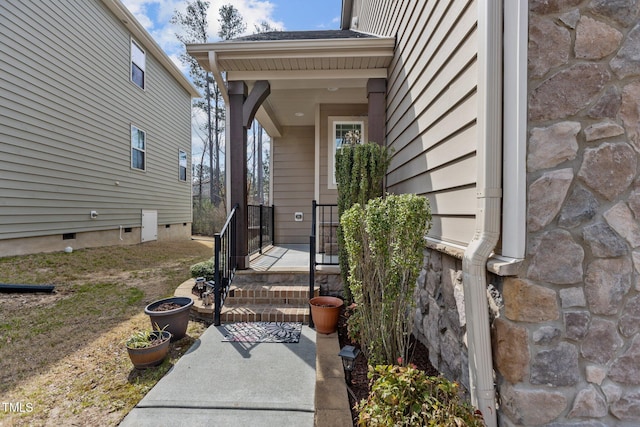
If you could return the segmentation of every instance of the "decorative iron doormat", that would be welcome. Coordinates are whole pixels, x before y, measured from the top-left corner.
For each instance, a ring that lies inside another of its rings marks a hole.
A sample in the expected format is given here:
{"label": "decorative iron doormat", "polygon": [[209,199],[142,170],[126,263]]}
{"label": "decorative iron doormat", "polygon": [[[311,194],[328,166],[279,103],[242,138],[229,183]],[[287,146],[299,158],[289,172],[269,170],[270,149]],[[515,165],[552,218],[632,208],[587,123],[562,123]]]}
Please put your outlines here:
{"label": "decorative iron doormat", "polygon": [[302,323],[298,322],[239,322],[223,325],[225,335],[222,341],[227,342],[270,343],[298,343],[301,335]]}

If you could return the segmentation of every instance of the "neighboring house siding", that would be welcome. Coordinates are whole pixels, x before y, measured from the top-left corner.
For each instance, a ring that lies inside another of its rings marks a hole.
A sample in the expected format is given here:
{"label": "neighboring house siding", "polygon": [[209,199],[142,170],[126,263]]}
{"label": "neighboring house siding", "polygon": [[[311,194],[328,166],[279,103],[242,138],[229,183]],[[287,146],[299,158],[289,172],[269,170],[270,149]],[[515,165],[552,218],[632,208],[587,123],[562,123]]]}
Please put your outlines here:
{"label": "neighboring house siding", "polygon": [[[186,182],[178,180],[178,150],[190,151],[190,95],[147,50],[146,57],[146,89],[142,90],[130,81],[130,33],[100,1],[63,1],[49,2],[16,0],[0,2],[0,156],[3,160],[0,175],[0,239],[7,239],[91,231],[109,230],[141,226],[141,210],[158,210],[158,225],[191,222],[191,200],[190,177]],[[146,132],[146,172],[130,169],[131,144],[130,128],[132,124]],[[95,209],[100,215],[92,221],[88,213]]]}
{"label": "neighboring house siding", "polygon": [[389,71],[387,105],[387,145],[394,151],[387,177],[387,188],[389,192],[422,194],[429,198],[433,215],[433,225],[429,235],[437,239],[464,245],[472,239],[475,224],[476,170],[476,131],[477,105],[476,98],[477,72],[476,65],[477,43],[476,37],[477,9],[473,1],[430,2],[412,1],[385,2],[381,1],[366,2],[366,8],[361,0],[355,0],[353,13],[358,19],[357,31],[397,37],[396,53]]}
{"label": "neighboring house siding", "polygon": [[[311,210],[314,191],[314,127],[284,127],[282,136],[278,138],[273,138],[272,144],[273,168],[272,172],[273,188],[273,203],[275,207],[275,243],[280,244],[308,244],[311,230]],[[304,220],[300,222],[294,220],[295,212],[303,212]]]}

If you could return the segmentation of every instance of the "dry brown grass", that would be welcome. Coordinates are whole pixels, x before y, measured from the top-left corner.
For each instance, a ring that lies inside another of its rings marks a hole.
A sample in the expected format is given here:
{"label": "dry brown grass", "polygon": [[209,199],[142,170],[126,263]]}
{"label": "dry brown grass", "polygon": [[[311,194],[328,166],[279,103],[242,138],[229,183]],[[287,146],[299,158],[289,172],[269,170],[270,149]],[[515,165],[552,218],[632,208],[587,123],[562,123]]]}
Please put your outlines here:
{"label": "dry brown grass", "polygon": [[56,284],[55,294],[0,294],[0,426],[40,425],[49,426],[70,425],[93,426],[111,426],[117,424],[204,331],[205,325],[190,321],[187,337],[171,345],[171,354],[160,367],[136,372],[129,360],[123,342],[133,331],[149,327],[149,319],[143,312],[144,306],[154,300],[171,295],[177,286],[189,277],[189,267],[212,256],[211,243],[202,241],[183,241],[179,242],[152,242],[141,245],[80,250],[69,254],[61,253],[41,254],[0,259],[0,283]]}

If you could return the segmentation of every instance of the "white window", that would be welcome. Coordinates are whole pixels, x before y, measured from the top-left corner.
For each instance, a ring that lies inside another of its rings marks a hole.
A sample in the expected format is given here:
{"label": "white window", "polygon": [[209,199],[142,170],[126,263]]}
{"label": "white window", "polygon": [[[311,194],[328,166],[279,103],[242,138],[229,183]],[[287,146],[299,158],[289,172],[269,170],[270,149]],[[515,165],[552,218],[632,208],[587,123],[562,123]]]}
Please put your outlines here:
{"label": "white window", "polygon": [[131,81],[143,89],[145,88],[145,51],[141,48],[139,44],[132,39],[131,42]]}
{"label": "white window", "polygon": [[179,180],[182,181],[186,181],[187,179],[187,154],[184,150],[179,150]]}
{"label": "white window", "polygon": [[366,118],[360,117],[329,117],[328,120],[329,127],[328,132],[329,136],[328,147],[328,154],[329,158],[328,165],[328,188],[334,189],[338,187],[335,175],[335,154],[347,140],[354,142],[361,143],[367,141],[366,128]]}
{"label": "white window", "polygon": [[131,128],[131,168],[144,171],[146,170],[146,132],[143,131],[132,125]]}

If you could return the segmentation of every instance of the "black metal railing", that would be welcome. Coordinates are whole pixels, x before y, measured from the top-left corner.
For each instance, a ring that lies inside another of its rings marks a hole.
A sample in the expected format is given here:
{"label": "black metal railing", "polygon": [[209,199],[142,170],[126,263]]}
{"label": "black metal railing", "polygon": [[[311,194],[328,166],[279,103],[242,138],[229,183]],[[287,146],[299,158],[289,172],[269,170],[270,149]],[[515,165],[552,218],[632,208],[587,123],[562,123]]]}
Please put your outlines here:
{"label": "black metal railing", "polygon": [[[339,222],[337,204],[318,204],[314,199],[312,202],[312,222],[310,238],[310,248],[309,295],[309,299],[313,298],[314,294],[316,265],[338,265],[338,250],[337,229]],[[311,315],[309,325],[313,328],[313,320]]]}
{"label": "black metal railing", "polygon": [[235,273],[237,265],[237,260],[235,256],[236,244],[236,213],[238,206],[237,203],[229,214],[222,230],[214,235],[214,325],[220,325],[221,321],[221,311]]}
{"label": "black metal railing", "polygon": [[248,249],[250,255],[257,252],[262,253],[262,250],[269,245],[272,245],[274,240],[274,206],[256,205],[248,205]]}

